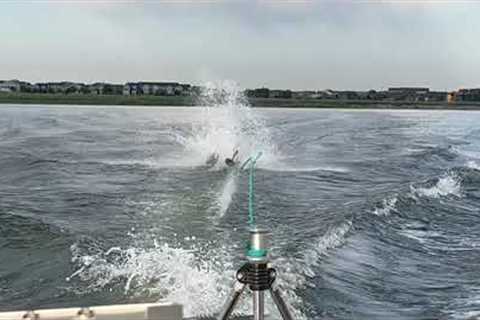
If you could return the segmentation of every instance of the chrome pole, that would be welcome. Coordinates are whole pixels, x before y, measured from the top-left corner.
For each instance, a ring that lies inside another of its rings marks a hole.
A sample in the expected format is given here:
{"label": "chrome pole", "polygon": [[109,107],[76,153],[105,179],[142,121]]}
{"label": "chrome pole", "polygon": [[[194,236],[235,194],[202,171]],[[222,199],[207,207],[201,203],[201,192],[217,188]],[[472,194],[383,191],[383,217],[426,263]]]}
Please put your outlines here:
{"label": "chrome pole", "polygon": [[264,320],[264,291],[254,291],[253,294],[253,306],[254,320]]}

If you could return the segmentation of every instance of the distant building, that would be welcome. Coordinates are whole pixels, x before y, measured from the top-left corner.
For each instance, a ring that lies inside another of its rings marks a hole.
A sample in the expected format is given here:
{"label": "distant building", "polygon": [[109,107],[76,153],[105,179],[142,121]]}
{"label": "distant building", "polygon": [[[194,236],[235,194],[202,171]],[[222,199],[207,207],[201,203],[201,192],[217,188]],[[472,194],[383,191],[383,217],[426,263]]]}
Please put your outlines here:
{"label": "distant building", "polygon": [[375,99],[378,100],[388,100],[388,91],[377,91],[375,94]]}
{"label": "distant building", "polygon": [[32,86],[32,91],[40,93],[62,93],[67,94],[80,92],[84,86],[84,84],[65,81],[60,82],[56,82],[38,83]]}
{"label": "distant building", "polygon": [[4,84],[0,82],[0,93],[8,93],[12,92],[12,90],[9,86],[3,85]]}
{"label": "distant building", "polygon": [[250,89],[246,90],[246,93],[247,97],[256,98],[269,98],[270,92],[271,91],[267,88],[259,88],[255,89]]}
{"label": "distant building", "polygon": [[65,94],[76,94],[81,92],[82,88],[86,87],[85,86],[83,83],[65,82],[63,84],[61,92]]}
{"label": "distant building", "polygon": [[87,91],[91,94],[101,95],[104,94],[104,88],[106,84],[104,83],[96,82],[98,83],[95,83],[87,85]]}
{"label": "distant building", "polygon": [[178,86],[176,92],[177,95],[190,96],[192,93],[192,86],[189,84],[181,84],[179,89]]}
{"label": "distant building", "polygon": [[299,99],[303,99],[314,98],[318,97],[318,93],[315,91],[295,91],[293,92],[292,93],[292,98]]}
{"label": "distant building", "polygon": [[78,89],[78,92],[85,93],[83,94],[104,95],[120,95],[123,93],[124,85],[97,82],[97,83],[90,84],[88,85],[84,85]]}
{"label": "distant building", "polygon": [[386,94],[387,96],[387,100],[400,101],[408,101],[412,102],[421,101],[425,101],[427,95],[429,91],[429,88],[423,87],[393,87],[389,88]]}
{"label": "distant building", "polygon": [[0,92],[2,92],[7,93],[20,91],[20,87],[18,84],[14,83],[11,81],[1,81],[0,84]]}
{"label": "distant building", "polygon": [[292,97],[292,91],[290,90],[270,90],[269,93],[269,98],[279,98],[288,99]]}
{"label": "distant building", "polygon": [[429,91],[425,96],[425,100],[423,101],[432,102],[444,102],[448,101],[448,94],[447,92],[439,91]]}
{"label": "distant building", "polygon": [[390,87],[389,89],[388,87],[388,92],[393,93],[410,93],[421,94],[425,94],[429,92],[429,88],[423,87]]}
{"label": "distant building", "polygon": [[[480,88],[462,89],[453,92],[433,91],[426,87],[392,87],[385,91],[354,91],[348,90],[340,91],[328,89],[319,91],[307,90],[302,91],[280,90],[262,87],[254,89],[248,89],[244,91],[245,95],[250,98],[307,99],[350,100],[370,100],[390,102],[400,101],[411,102],[436,102],[441,103],[446,102],[450,103],[461,102],[480,102]],[[38,83],[32,84],[28,82],[17,80],[0,80],[0,93],[25,92],[60,94],[136,95],[186,96],[200,96],[208,88],[175,82],[151,82],[147,81],[129,82],[123,85],[100,82],[88,84],[67,81]],[[215,89],[212,93],[222,98],[228,94],[225,90]]]}
{"label": "distant building", "polygon": [[123,95],[136,95],[137,93],[137,84],[135,83],[130,82],[125,84],[124,83],[123,90]]}
{"label": "distant building", "polygon": [[317,91],[312,94],[311,94],[309,98],[316,99],[323,99],[325,96],[325,91]]}
{"label": "distant building", "polygon": [[330,89],[328,89],[318,93],[317,98],[330,99],[338,99],[339,97],[338,92]]}
{"label": "distant building", "polygon": [[156,95],[173,96],[177,92],[181,92],[182,88],[180,84],[175,82],[140,82],[139,85],[143,94]]}
{"label": "distant building", "polygon": [[36,83],[34,86],[34,92],[43,93],[47,93],[49,89],[49,87],[48,83]]}
{"label": "distant building", "polygon": [[3,80],[1,81],[0,82],[0,92],[30,92],[32,89],[32,85],[29,83],[24,81],[14,80]]}
{"label": "distant building", "polygon": [[338,94],[338,98],[342,100],[357,100],[359,99],[359,95],[354,91],[339,91]]}
{"label": "distant building", "polygon": [[480,88],[476,88],[474,89],[461,89],[457,91],[456,96],[456,101],[463,101],[467,102],[480,101]]}
{"label": "distant building", "polygon": [[123,87],[123,95],[161,95],[165,96],[182,95],[189,95],[192,87],[188,84],[182,84],[175,82],[128,82]]}
{"label": "distant building", "polygon": [[103,83],[100,93],[97,92],[97,94],[110,95],[122,95],[123,93],[123,91],[124,85],[114,84],[107,83]]}
{"label": "distant building", "polygon": [[381,98],[381,94],[378,92],[372,89],[373,90],[365,91],[360,91],[356,92],[359,100],[380,100]]}
{"label": "distant building", "polygon": [[67,82],[50,82],[48,83],[47,83],[49,90],[53,93],[62,93],[66,92],[66,91],[68,84]]}

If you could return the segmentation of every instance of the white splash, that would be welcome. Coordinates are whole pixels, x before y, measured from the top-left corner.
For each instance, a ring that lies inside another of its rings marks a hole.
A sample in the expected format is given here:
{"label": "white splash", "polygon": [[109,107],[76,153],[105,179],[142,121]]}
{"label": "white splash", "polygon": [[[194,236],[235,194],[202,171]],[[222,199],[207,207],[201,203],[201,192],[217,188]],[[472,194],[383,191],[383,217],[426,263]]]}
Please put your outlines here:
{"label": "white splash", "polygon": [[454,151],[458,154],[460,154],[468,158],[479,159],[480,159],[480,152],[478,151],[466,150],[462,150],[458,148],[455,148]]}
{"label": "white splash", "polygon": [[474,161],[470,161],[467,163],[467,167],[472,169],[479,170],[480,172],[480,165]]}
{"label": "white splash", "polygon": [[217,83],[207,83],[205,89],[199,99],[199,103],[205,106],[202,110],[201,117],[198,123],[193,126],[192,130],[189,134],[174,132],[175,140],[182,145],[186,154],[191,158],[197,159],[198,164],[204,164],[212,154],[218,154],[220,159],[216,168],[225,167],[224,159],[231,157],[235,150],[239,150],[239,161],[241,162],[261,151],[263,155],[259,162],[267,162],[276,158],[276,149],[272,142],[269,131],[262,118],[255,113],[249,106],[247,100],[242,91],[235,82],[224,81]]}
{"label": "white splash", "polygon": [[216,205],[218,209],[217,218],[224,216],[231,202],[237,187],[236,180],[237,182],[237,176],[235,172],[231,172],[227,177],[221,188],[218,193],[216,201]]}
{"label": "white splash", "polygon": [[197,316],[210,315],[218,311],[218,306],[222,305],[224,298],[230,290],[228,280],[233,279],[234,274],[230,256],[225,247],[220,247],[207,253],[215,255],[202,255],[198,253],[204,249],[193,246],[188,249],[171,247],[167,244],[159,245],[155,242],[155,247],[146,249],[133,247],[128,249],[112,248],[104,252],[100,251],[94,254],[83,254],[79,247],[75,245],[71,246],[72,256],[72,262],[80,267],[66,281],[70,281],[77,276],[81,281],[88,282],[88,289],[94,291],[108,288],[120,282],[124,284],[124,294],[129,295],[135,295],[144,294],[156,296],[163,300],[180,303],[184,306],[184,312],[186,316]]}
{"label": "white splash", "polygon": [[346,240],[346,236],[348,232],[352,229],[352,221],[348,221],[335,228],[328,229],[326,233],[322,236],[319,239],[315,244],[304,252],[304,258],[305,264],[308,268],[306,270],[307,275],[312,276],[316,275],[315,274],[312,268],[318,265],[321,256],[326,255],[329,250],[336,248],[344,244]]}
{"label": "white splash", "polygon": [[[77,244],[71,246],[72,262],[78,268],[66,280],[70,282],[75,279],[87,284],[87,291],[111,290],[114,286],[122,285],[124,293],[127,297],[146,296],[156,297],[161,301],[175,302],[183,305],[185,317],[205,317],[214,315],[220,312],[232,289],[235,272],[238,266],[234,266],[231,252],[238,251],[237,248],[212,242],[201,244],[195,236],[184,238],[191,243],[190,248],[174,247],[164,244],[160,245],[154,240],[154,247],[146,248],[133,247],[126,249],[115,247],[105,251],[96,248],[94,253],[86,254],[87,249],[83,249]],[[278,283],[284,290],[285,297],[289,305],[293,307],[292,311],[296,319],[307,319],[302,311],[303,301],[295,291],[305,284],[305,279],[298,271],[295,260],[279,259],[273,262],[280,265]],[[240,301],[235,314],[240,315],[248,315],[252,313],[252,299],[248,296]],[[266,314],[276,315],[277,311],[269,301],[266,305]]]}
{"label": "white splash", "polygon": [[[189,158],[188,164],[196,163],[197,166],[205,166],[208,159],[214,155],[218,155],[218,161],[210,170],[222,170],[226,167],[225,158],[231,158],[235,150],[239,150],[237,161],[241,164],[249,157],[262,151],[262,156],[257,163],[260,168],[266,163],[274,163],[277,157],[276,149],[272,142],[269,131],[262,118],[250,108],[242,90],[233,82],[225,81],[217,83],[207,83],[204,90],[199,98],[199,103],[204,106],[201,110],[200,119],[192,124],[191,131],[172,131],[171,136],[182,147],[183,151],[179,158]],[[216,192],[216,200],[213,207],[217,210],[215,217],[222,217],[228,209],[236,189],[237,180],[235,175],[229,174],[226,178],[220,190]],[[184,163],[183,159],[178,161]]]}
{"label": "white splash", "polygon": [[385,199],[383,199],[381,207],[376,207],[372,214],[374,214],[378,216],[388,216],[395,208],[395,206],[398,200],[396,196]]}
{"label": "white splash", "polygon": [[458,176],[452,173],[449,173],[439,179],[437,183],[433,186],[429,188],[416,188],[412,186],[412,193],[422,196],[433,198],[438,198],[444,196],[453,195],[459,197],[461,196],[461,182]]}

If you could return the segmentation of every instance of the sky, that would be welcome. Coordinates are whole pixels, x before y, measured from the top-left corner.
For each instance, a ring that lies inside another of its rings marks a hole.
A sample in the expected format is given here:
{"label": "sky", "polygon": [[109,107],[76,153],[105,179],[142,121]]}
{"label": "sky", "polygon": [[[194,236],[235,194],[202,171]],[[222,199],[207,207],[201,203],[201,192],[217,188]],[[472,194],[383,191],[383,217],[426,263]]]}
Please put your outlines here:
{"label": "sky", "polygon": [[263,87],[300,90],[345,89],[361,90],[374,89],[379,90],[394,86],[427,86],[438,91],[480,86],[480,2],[455,0],[449,1],[342,1],[232,1],[141,1],[63,0],[41,1],[3,0],[0,4],[0,79],[20,79],[32,82],[64,80],[86,82],[104,81],[118,83],[130,81],[175,81],[198,84],[208,81],[233,80],[244,88]]}

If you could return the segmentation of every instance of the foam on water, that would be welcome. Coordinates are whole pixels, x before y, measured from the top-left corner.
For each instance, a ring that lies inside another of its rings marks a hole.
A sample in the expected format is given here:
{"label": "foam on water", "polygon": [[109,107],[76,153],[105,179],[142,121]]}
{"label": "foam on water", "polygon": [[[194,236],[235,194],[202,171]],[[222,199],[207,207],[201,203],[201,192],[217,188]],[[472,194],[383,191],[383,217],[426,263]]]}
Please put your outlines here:
{"label": "foam on water", "polygon": [[445,196],[452,195],[459,197],[461,196],[461,182],[459,178],[456,174],[452,173],[448,173],[440,178],[434,186],[425,188],[421,187],[412,187],[412,193],[421,196],[433,198],[437,198]]}
{"label": "foam on water", "polygon": [[[156,297],[160,299],[180,303],[184,306],[185,316],[201,316],[214,314],[223,302],[230,289],[228,280],[232,279],[234,275],[230,252],[225,246],[218,246],[211,243],[200,245],[193,241],[186,248],[180,247],[172,247],[165,243],[160,245],[155,241],[153,247],[147,248],[136,246],[124,249],[116,247],[105,250],[97,250],[91,253],[87,253],[91,248],[81,248],[77,243],[71,247],[72,261],[79,268],[66,280],[70,281],[77,277],[83,282],[88,283],[88,290],[92,291],[109,289],[118,284],[123,284],[124,294],[129,296],[144,295]],[[213,245],[215,250],[209,248]]]}
{"label": "foam on water", "polygon": [[480,159],[480,152],[478,151],[466,150],[458,148],[454,148],[454,151],[458,154],[462,155],[468,158],[479,159]]}
{"label": "foam on water", "polygon": [[[78,243],[71,246],[72,261],[78,269],[65,280],[70,282],[76,279],[88,284],[86,291],[112,290],[114,286],[121,285],[126,296],[146,296],[156,297],[161,301],[168,301],[183,304],[185,317],[201,317],[214,315],[220,311],[232,289],[235,271],[238,266],[234,266],[231,252],[239,251],[236,247],[224,245],[225,241],[221,241],[221,245],[214,241],[203,243],[194,237],[188,237],[182,245],[172,246],[154,241],[154,246],[147,248],[136,246],[124,249],[115,247],[105,250],[93,247],[83,248]],[[298,296],[295,290],[300,289],[305,285],[305,278],[298,271],[298,265],[295,260],[282,258],[272,261],[280,266],[279,271],[278,285],[284,289],[284,294],[287,301],[292,307],[296,319],[307,319],[302,311],[303,305],[302,299]],[[248,291],[246,297],[241,300],[236,310],[236,314],[243,315],[251,314],[252,306]],[[270,300],[266,306],[266,313],[278,318],[277,311]]]}
{"label": "foam on water", "polygon": [[306,271],[309,276],[314,276],[315,274],[313,268],[318,265],[321,256],[326,255],[330,249],[334,249],[344,244],[346,240],[346,236],[352,229],[353,225],[351,221],[347,221],[339,226],[328,229],[328,231],[318,239],[318,241],[304,252],[304,260],[307,267]]}
{"label": "foam on water", "polygon": [[395,210],[395,206],[398,200],[396,196],[391,197],[386,199],[383,199],[382,204],[380,207],[376,207],[372,213],[378,216],[386,216],[390,215],[391,211]]}
{"label": "foam on water", "polygon": [[477,162],[473,161],[468,161],[467,163],[467,167],[472,169],[479,170],[480,170],[480,166]]}

